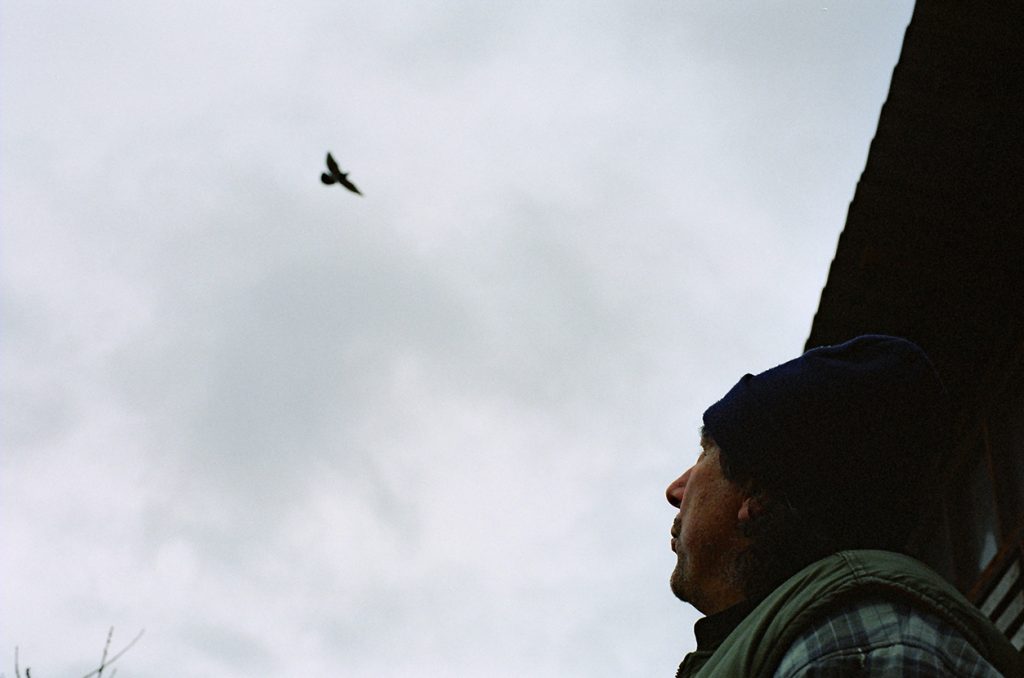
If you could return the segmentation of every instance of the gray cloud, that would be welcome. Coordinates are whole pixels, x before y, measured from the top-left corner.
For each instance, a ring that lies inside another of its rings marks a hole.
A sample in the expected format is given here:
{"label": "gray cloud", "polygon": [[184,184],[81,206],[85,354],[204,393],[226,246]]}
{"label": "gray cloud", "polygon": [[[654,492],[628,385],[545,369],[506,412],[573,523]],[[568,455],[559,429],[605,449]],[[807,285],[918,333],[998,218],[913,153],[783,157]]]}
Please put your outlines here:
{"label": "gray cloud", "polygon": [[[8,3],[0,30],[3,227],[0,231],[4,446],[0,483],[6,623],[0,630],[0,649],[17,645],[38,672],[75,673],[113,622],[121,639],[146,626],[147,636],[121,661],[132,675],[331,675],[646,675],[673,666],[688,645],[691,613],[667,594],[669,510],[659,497],[665,484],[687,464],[701,410],[742,374],[789,358],[803,343],[898,50],[911,5],[743,7],[711,4],[388,2],[371,7],[311,2],[288,6]],[[318,174],[328,148],[366,194],[361,198],[320,186]]]}

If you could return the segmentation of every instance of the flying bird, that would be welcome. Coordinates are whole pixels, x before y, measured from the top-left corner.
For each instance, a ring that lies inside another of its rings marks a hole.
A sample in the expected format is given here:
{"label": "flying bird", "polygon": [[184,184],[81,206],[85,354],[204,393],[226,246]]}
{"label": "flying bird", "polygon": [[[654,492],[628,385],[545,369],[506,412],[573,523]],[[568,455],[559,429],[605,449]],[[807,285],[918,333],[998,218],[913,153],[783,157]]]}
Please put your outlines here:
{"label": "flying bird", "polygon": [[348,174],[341,171],[330,152],[327,152],[326,162],[329,173],[321,173],[321,180],[324,184],[329,185],[339,183],[349,190],[359,195],[362,195],[358,188],[347,178]]}

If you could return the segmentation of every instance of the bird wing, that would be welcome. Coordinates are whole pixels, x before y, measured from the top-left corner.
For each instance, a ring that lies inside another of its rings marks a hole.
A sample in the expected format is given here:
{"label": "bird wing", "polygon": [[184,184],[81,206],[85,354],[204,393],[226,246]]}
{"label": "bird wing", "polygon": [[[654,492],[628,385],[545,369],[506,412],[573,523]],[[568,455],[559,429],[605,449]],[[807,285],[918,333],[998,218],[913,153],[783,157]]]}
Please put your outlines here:
{"label": "bird wing", "polygon": [[339,182],[349,190],[359,195],[362,195],[358,188],[348,179],[346,174],[342,174]]}
{"label": "bird wing", "polygon": [[328,169],[331,173],[336,176],[341,174],[340,169],[332,156],[330,152],[327,153],[326,161]]}

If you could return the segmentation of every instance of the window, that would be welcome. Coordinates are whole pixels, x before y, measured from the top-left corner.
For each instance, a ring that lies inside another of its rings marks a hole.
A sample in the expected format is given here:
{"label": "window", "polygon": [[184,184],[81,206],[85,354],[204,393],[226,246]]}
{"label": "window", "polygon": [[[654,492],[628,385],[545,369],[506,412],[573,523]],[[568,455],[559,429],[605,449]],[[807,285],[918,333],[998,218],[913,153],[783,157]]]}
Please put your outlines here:
{"label": "window", "polygon": [[968,458],[959,472],[954,474],[947,508],[954,553],[957,585],[963,590],[969,589],[999,550],[999,537],[989,459],[986,449],[978,449],[972,459]]}
{"label": "window", "polygon": [[1021,575],[1022,565],[1020,543],[1012,547],[1005,553],[992,571],[992,575],[983,595],[978,597],[977,604],[980,610],[993,621],[996,626],[1007,635],[1018,650],[1024,649],[1024,587]]}

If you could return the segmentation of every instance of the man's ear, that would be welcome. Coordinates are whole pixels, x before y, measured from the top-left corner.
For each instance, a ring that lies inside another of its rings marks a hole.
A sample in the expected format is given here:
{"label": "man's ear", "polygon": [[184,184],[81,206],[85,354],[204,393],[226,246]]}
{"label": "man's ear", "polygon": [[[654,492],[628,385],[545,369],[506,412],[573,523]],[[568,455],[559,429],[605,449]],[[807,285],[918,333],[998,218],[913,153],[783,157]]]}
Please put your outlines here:
{"label": "man's ear", "polygon": [[754,518],[762,514],[764,510],[764,508],[760,501],[754,496],[748,495],[743,500],[739,508],[738,515],[738,520],[740,524],[745,524],[749,522]]}

